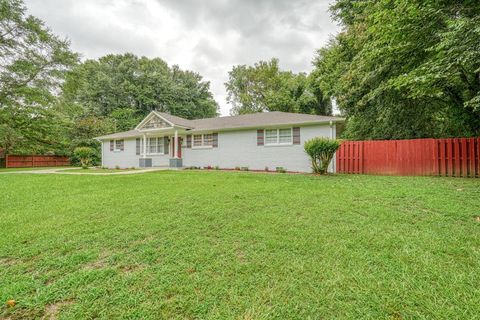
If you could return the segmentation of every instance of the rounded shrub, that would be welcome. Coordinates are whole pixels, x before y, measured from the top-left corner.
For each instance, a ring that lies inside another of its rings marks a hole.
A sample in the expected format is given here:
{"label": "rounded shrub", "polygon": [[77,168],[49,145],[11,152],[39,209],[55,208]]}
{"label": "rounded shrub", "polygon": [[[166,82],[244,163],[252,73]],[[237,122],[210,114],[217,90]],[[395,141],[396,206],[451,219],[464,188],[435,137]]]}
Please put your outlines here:
{"label": "rounded shrub", "polygon": [[304,147],[306,153],[310,156],[312,165],[313,172],[319,174],[323,174],[327,173],[328,166],[332,159],[335,153],[338,149],[340,147],[341,141],[336,139],[332,139],[320,137],[316,137],[305,142]]}
{"label": "rounded shrub", "polygon": [[95,155],[95,151],[93,148],[87,147],[78,147],[74,149],[74,154],[80,161],[82,168],[87,169],[90,164],[92,160],[92,159]]}

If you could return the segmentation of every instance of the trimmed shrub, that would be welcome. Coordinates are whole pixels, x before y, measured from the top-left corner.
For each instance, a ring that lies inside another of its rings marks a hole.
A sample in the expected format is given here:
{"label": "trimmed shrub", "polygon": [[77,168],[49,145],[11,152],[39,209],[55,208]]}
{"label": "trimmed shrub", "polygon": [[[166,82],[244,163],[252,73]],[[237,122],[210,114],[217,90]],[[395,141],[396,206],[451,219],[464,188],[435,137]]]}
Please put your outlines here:
{"label": "trimmed shrub", "polygon": [[74,150],[79,147],[89,147],[93,149],[94,153],[91,160],[89,164],[89,166],[94,166],[101,165],[101,145],[98,141],[91,139],[87,139],[89,140],[80,140],[76,141],[71,145],[69,154],[68,155],[70,156],[72,165],[81,165],[81,162],[79,158],[75,155]]}
{"label": "trimmed shrub", "polygon": [[95,151],[93,148],[87,147],[78,147],[74,149],[74,154],[80,161],[82,168],[86,169],[91,164],[92,160],[95,155]]}
{"label": "trimmed shrub", "polygon": [[340,147],[341,141],[336,139],[332,139],[319,137],[316,137],[312,139],[305,142],[304,148],[306,153],[310,156],[312,165],[313,172],[319,174],[323,174],[327,173],[328,166],[332,159],[335,153],[338,149]]}
{"label": "trimmed shrub", "polygon": [[276,172],[279,173],[285,173],[287,172],[285,168],[283,167],[276,167]]}

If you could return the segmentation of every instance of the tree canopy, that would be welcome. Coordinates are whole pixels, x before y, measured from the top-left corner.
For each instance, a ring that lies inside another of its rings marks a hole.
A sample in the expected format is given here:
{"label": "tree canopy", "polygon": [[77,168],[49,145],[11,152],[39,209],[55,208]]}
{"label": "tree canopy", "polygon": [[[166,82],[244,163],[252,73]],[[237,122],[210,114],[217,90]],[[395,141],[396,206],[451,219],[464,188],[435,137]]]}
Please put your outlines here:
{"label": "tree canopy", "polygon": [[128,113],[132,116],[143,117],[153,110],[157,110],[166,112],[189,119],[212,117],[217,115],[218,106],[214,99],[209,87],[209,82],[204,81],[200,75],[194,72],[181,70],[178,66],[169,67],[166,62],[159,58],[138,57],[132,54],[115,55],[111,54],[95,60],[88,60],[78,66],[69,74],[63,87],[64,102],[68,105],[80,105],[87,113],[102,116],[116,116],[125,117]]}
{"label": "tree canopy", "polygon": [[325,98],[319,86],[315,83],[316,79],[310,77],[304,73],[296,74],[290,71],[280,71],[278,59],[272,59],[269,61],[261,61],[251,66],[242,65],[234,66],[229,73],[229,80],[225,84],[228,94],[227,101],[232,104],[231,114],[239,114],[270,111],[278,111],[330,115],[332,111],[330,99]]}
{"label": "tree canopy", "polygon": [[369,1],[339,0],[331,7],[335,19],[341,23],[343,30],[326,47],[319,50],[314,60],[315,68],[312,74],[319,86],[327,95],[335,98],[341,111],[348,117],[346,137],[356,139],[381,139],[466,136],[480,135],[480,4],[476,1],[415,1],[411,0],[393,1],[389,0]]}
{"label": "tree canopy", "polygon": [[62,116],[52,106],[59,93],[61,83],[65,75],[78,61],[78,55],[70,51],[68,41],[58,38],[37,18],[25,14],[26,9],[20,0],[0,0],[0,147],[8,151],[14,148],[20,151],[29,151],[37,153],[55,152],[63,148],[66,142],[63,136]]}
{"label": "tree canopy", "polygon": [[39,19],[27,15],[25,6],[21,0],[0,0],[0,149],[5,149],[6,153],[28,153],[43,154],[47,153],[70,154],[77,147],[98,147],[98,142],[94,141],[93,137],[116,131],[131,129],[153,109],[190,119],[217,116],[218,107],[210,90],[210,84],[197,73],[174,66],[169,67],[161,58],[138,57],[132,54],[115,55],[111,54],[97,59],[80,62],[78,54],[71,51],[69,42],[56,36]]}

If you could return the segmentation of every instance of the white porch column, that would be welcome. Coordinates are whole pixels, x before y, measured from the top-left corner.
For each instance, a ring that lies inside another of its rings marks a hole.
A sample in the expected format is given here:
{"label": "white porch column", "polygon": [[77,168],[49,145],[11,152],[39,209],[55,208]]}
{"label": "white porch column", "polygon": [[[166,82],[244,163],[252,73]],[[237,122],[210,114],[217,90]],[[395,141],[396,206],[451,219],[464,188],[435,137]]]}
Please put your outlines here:
{"label": "white porch column", "polygon": [[177,159],[178,159],[178,130],[175,130],[174,137],[174,158]]}
{"label": "white porch column", "polygon": [[143,134],[143,158],[146,158],[147,145],[146,134]]}

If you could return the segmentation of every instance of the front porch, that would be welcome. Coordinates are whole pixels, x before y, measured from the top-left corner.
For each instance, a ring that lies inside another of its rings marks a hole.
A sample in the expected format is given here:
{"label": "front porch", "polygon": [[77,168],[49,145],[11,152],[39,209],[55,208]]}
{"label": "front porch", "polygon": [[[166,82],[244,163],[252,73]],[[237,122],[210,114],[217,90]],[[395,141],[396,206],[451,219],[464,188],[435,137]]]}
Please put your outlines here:
{"label": "front porch", "polygon": [[182,150],[181,148],[185,135],[184,130],[174,129],[164,130],[166,129],[160,129],[158,130],[153,130],[149,132],[145,132],[141,138],[137,140],[137,152],[140,156],[139,161],[139,167],[142,168],[159,167],[154,164],[153,159],[158,156],[169,157],[168,167],[173,168],[183,168]]}

